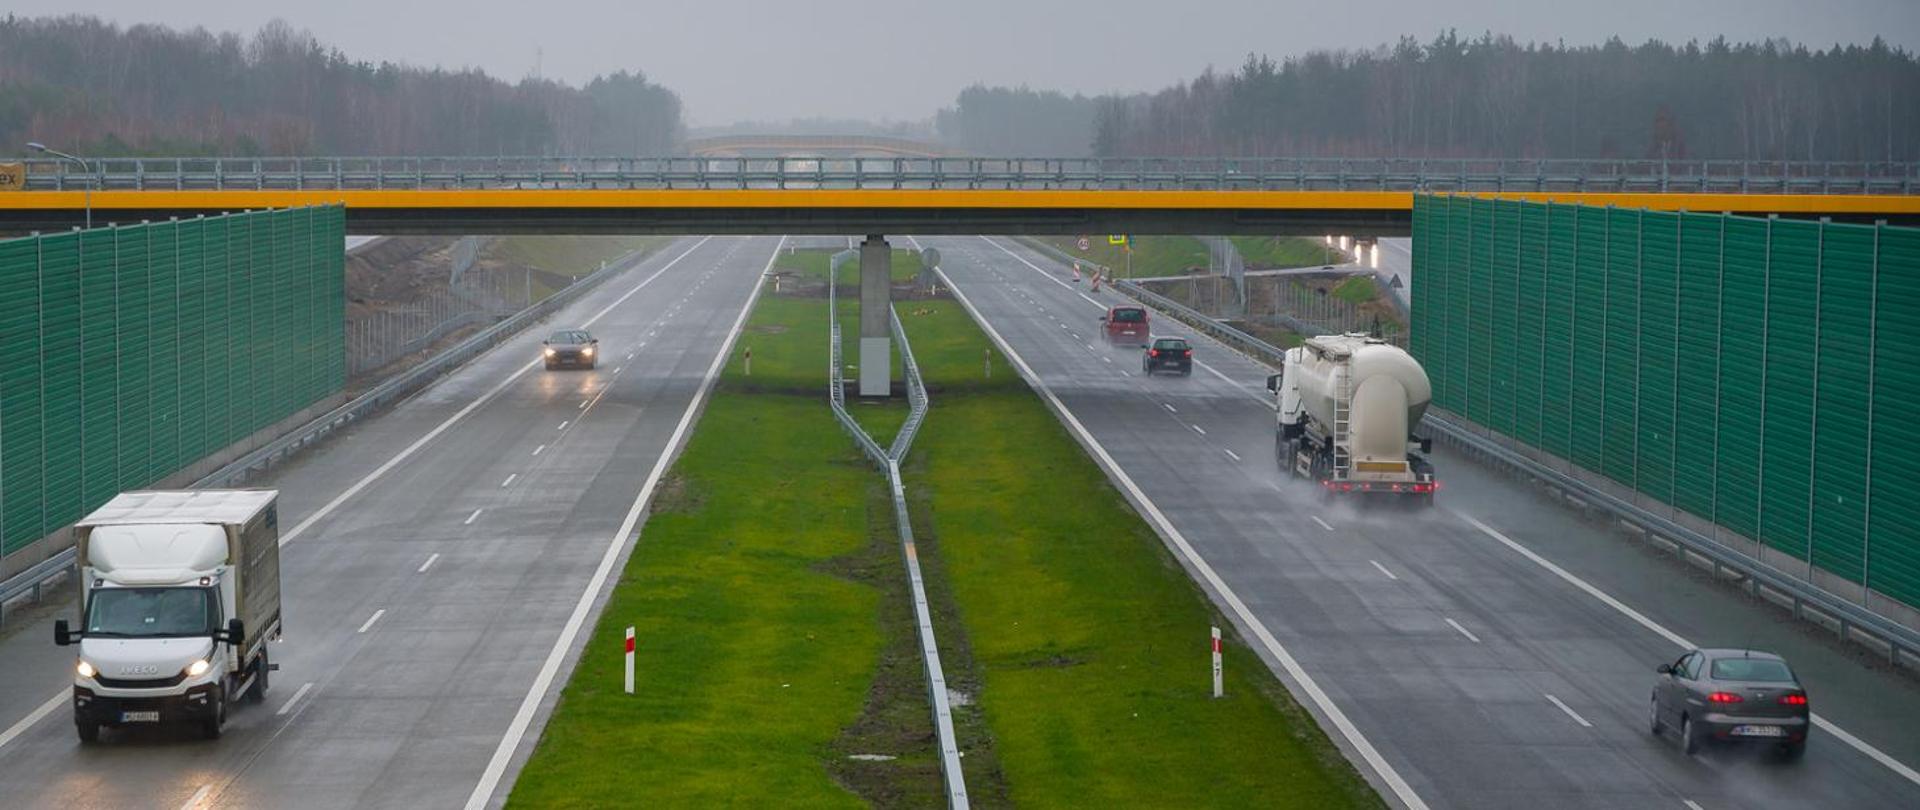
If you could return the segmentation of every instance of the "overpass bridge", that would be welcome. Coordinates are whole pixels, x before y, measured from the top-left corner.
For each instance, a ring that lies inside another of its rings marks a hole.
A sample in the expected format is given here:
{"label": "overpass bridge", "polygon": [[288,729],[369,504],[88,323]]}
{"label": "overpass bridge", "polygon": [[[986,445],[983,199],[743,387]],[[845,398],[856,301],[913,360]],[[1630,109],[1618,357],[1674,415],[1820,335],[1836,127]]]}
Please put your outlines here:
{"label": "overpass bridge", "polygon": [[941,144],[896,137],[860,135],[796,135],[760,134],[719,136],[687,139],[683,145],[690,154],[699,157],[725,158],[764,157],[896,157],[937,158],[955,156],[954,152]]}
{"label": "overpass bridge", "polygon": [[1200,233],[1405,235],[1411,232],[1413,195],[1424,192],[1465,193],[1666,211],[1685,210],[1920,224],[1920,163],[1411,160],[1407,159],[712,158],[498,157],[458,158],[115,159],[95,161],[87,173],[53,161],[29,161],[22,190],[0,193],[0,229],[17,232],[60,229],[80,224],[89,205],[107,222],[133,222],[255,209],[344,202],[353,234],[620,233],[802,234],[893,233],[949,234]]}

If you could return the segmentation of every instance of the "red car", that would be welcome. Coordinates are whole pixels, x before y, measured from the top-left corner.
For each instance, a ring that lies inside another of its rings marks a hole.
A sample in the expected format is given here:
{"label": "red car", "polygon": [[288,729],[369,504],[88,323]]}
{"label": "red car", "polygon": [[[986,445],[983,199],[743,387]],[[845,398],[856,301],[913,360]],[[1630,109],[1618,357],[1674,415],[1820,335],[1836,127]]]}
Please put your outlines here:
{"label": "red car", "polygon": [[1114,306],[1109,309],[1107,314],[1100,317],[1105,339],[1109,345],[1119,345],[1144,347],[1148,344],[1150,332],[1148,311],[1144,307],[1132,306]]}

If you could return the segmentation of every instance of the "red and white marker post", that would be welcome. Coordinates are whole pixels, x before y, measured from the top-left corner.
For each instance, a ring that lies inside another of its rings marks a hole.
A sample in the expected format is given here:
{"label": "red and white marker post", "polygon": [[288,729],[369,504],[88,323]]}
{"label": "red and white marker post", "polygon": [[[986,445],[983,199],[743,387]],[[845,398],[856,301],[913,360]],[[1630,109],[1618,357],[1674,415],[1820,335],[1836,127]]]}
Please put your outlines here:
{"label": "red and white marker post", "polygon": [[1223,678],[1221,633],[1219,627],[1211,627],[1211,652],[1213,697],[1217,699],[1223,697]]}
{"label": "red and white marker post", "polygon": [[635,628],[631,626],[626,629],[624,651],[624,690],[626,694],[634,694],[634,665],[636,644],[635,639]]}
{"label": "red and white marker post", "polygon": [[1074,262],[1072,268],[1072,279],[1075,283],[1081,281],[1081,270],[1079,262]]}

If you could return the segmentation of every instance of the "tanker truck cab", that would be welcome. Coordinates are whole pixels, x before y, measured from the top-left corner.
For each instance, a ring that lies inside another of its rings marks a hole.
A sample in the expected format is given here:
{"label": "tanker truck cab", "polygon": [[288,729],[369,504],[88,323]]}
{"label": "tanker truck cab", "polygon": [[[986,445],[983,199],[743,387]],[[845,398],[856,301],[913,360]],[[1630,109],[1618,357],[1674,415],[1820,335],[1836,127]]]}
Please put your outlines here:
{"label": "tanker truck cab", "polygon": [[1328,493],[1399,496],[1429,506],[1439,484],[1426,457],[1431,442],[1414,434],[1431,398],[1430,382],[1420,364],[1404,351],[1384,341],[1361,334],[1316,336],[1285,352],[1281,373],[1268,377],[1268,388],[1277,398],[1276,458],[1280,468],[1292,477],[1314,480]]}
{"label": "tanker truck cab", "polygon": [[55,622],[55,643],[78,646],[73,686],[74,718],[81,741],[96,742],[103,727],[188,724],[210,739],[220,736],[231,703],[243,696],[254,702],[263,701],[268,679],[267,641],[281,630],[276,493],[270,490],[121,493],[74,527],[81,588],[80,629],[73,630],[66,619]]}

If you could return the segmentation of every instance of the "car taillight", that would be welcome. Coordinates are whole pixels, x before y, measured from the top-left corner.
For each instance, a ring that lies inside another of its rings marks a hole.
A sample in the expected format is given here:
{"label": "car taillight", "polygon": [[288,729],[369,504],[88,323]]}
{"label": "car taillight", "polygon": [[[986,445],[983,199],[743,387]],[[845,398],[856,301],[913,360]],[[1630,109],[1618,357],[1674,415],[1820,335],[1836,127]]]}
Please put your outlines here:
{"label": "car taillight", "polygon": [[1158,357],[1159,353],[1157,349],[1149,349],[1149,357]]}
{"label": "car taillight", "polygon": [[1783,705],[1798,706],[1804,706],[1808,704],[1808,698],[1803,694],[1790,694],[1781,696],[1778,702]]}
{"label": "car taillight", "polygon": [[1716,704],[1731,704],[1744,702],[1744,698],[1737,693],[1727,692],[1713,692],[1708,697],[1708,702]]}
{"label": "car taillight", "polygon": [[1191,357],[1193,352],[1189,349],[1184,351],[1184,357]]}

